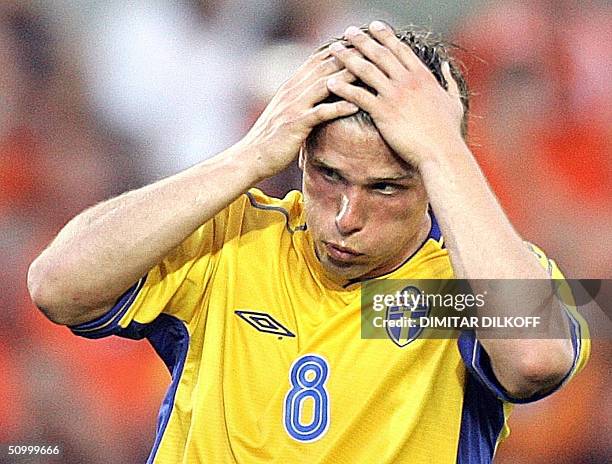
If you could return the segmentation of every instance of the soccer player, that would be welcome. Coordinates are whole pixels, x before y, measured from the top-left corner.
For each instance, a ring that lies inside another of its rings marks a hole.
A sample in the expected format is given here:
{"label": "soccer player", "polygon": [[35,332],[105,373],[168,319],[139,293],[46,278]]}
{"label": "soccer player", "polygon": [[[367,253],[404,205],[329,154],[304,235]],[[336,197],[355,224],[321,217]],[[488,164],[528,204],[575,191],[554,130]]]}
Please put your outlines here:
{"label": "soccer player", "polygon": [[[95,206],[74,218],[29,268],[28,283],[33,300],[52,321],[69,326],[76,334],[93,338],[114,335],[150,341],[172,373],[172,382],[160,412],[158,429],[149,462],[330,463],[490,463],[498,443],[507,433],[506,420],[511,404],[536,400],[557,389],[583,366],[590,346],[577,314],[554,304],[549,310],[565,314],[562,336],[552,339],[486,339],[477,332],[464,332],[458,340],[416,338],[405,344],[389,339],[363,339],[360,330],[360,285],[375,278],[544,279],[560,275],[556,265],[535,248],[526,246],[507,220],[463,139],[469,99],[464,79],[443,45],[416,31],[395,31],[377,20],[365,28],[348,27],[343,38],[313,54],[281,88],[244,139],[217,156],[176,175]],[[251,187],[286,167],[297,155],[303,172],[303,189],[278,200]],[[519,306],[527,308],[535,302],[526,298],[493,308],[502,315]]]}

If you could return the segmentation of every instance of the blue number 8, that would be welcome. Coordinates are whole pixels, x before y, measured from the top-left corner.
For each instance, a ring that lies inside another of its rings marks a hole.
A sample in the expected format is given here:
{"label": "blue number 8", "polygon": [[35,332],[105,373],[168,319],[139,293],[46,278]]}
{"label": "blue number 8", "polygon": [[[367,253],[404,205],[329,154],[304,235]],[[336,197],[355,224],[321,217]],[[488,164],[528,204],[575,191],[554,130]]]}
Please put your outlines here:
{"label": "blue number 8", "polygon": [[[324,387],[328,376],[329,370],[327,361],[319,355],[307,354],[297,359],[290,368],[289,379],[292,387],[286,395],[284,405],[284,424],[288,434],[297,441],[306,442],[314,441],[322,437],[328,429],[330,416],[329,412],[330,408],[328,394]],[[306,424],[302,422],[303,401],[310,397],[313,401],[313,408],[312,421]]]}

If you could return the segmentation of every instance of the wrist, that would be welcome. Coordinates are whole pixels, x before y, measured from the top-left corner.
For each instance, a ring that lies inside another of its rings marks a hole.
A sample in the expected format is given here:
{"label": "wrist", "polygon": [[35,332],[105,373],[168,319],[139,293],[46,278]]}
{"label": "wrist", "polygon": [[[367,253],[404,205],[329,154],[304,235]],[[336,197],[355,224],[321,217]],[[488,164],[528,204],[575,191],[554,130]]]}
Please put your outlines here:
{"label": "wrist", "polygon": [[245,143],[241,141],[224,152],[222,156],[224,160],[225,168],[237,173],[244,182],[247,189],[266,179],[272,175],[266,165],[262,149],[254,144]]}
{"label": "wrist", "polygon": [[463,139],[461,139],[446,146],[433,151],[424,156],[420,157],[418,165],[419,170],[424,177],[430,174],[440,173],[445,171],[458,172],[463,168],[476,162],[471,151]]}
{"label": "wrist", "polygon": [[264,146],[256,143],[248,142],[243,139],[228,150],[228,155],[234,167],[242,172],[246,178],[250,179],[253,185],[271,177],[279,171],[272,166],[270,166],[269,157]]}

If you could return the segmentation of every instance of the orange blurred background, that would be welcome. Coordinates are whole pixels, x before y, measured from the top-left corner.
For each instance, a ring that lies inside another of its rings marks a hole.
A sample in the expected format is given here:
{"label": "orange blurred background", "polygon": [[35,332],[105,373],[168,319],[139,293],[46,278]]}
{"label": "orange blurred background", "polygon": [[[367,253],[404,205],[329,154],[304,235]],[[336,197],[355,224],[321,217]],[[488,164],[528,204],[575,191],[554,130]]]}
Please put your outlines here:
{"label": "orange blurred background", "polygon": [[[323,39],[341,34],[346,26],[381,18],[395,25],[415,22],[438,31],[465,49],[462,56],[473,95],[469,143],[512,221],[523,237],[541,246],[571,278],[611,278],[612,262],[612,88],[610,81],[612,7],[605,1],[466,1],[454,6],[434,1],[425,6],[411,2],[331,1],[144,0],[135,2],[79,0],[52,2],[7,0],[0,4],[0,239],[0,296],[4,309],[0,314],[0,399],[0,444],[58,444],[63,452],[60,457],[18,462],[145,462],[154,438],[156,414],[171,378],[149,345],[121,339],[83,340],[47,321],[31,304],[24,281],[29,264],[71,217],[97,202],[175,172],[215,154],[240,139],[281,82]],[[602,463],[612,462],[611,341],[594,340],[592,358],[584,372],[562,391],[538,403],[516,408],[510,422],[513,434],[498,450],[497,464]],[[269,193],[281,194],[299,186],[299,173],[295,167],[263,185]],[[3,453],[0,463],[13,462]]]}

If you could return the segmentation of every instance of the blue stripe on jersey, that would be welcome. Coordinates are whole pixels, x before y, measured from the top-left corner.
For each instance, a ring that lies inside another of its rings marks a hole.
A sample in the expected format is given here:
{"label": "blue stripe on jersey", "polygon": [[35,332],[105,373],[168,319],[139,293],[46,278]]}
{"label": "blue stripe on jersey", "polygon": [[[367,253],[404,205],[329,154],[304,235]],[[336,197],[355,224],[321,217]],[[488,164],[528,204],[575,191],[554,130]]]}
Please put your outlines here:
{"label": "blue stripe on jersey", "polygon": [[189,335],[186,327],[184,323],[178,319],[172,316],[161,314],[151,325],[155,326],[151,332],[147,337],[149,341],[160,356],[170,371],[172,376],[172,381],[161,407],[158,416],[158,421],[156,433],[156,438],[152,450],[147,461],[147,464],[153,463],[155,457],[171,415],[174,404],[176,393],[182,374],[189,346]]}
{"label": "blue stripe on jersey", "polygon": [[458,340],[459,349],[464,362],[468,370],[475,376],[493,393],[500,399],[507,402],[518,404],[522,404],[537,401],[553,393],[559,389],[567,382],[574,371],[578,362],[581,350],[581,331],[580,324],[567,308],[565,311],[569,321],[571,339],[573,350],[573,363],[571,368],[559,383],[555,387],[544,392],[539,392],[527,398],[516,398],[509,394],[499,382],[494,373],[488,355],[479,342],[476,337],[474,331],[463,331]]}
{"label": "blue stripe on jersey", "polygon": [[146,337],[166,365],[172,376],[172,382],[165,396],[159,412],[154,445],[146,463],[152,464],[155,457],[171,415],[177,390],[183,371],[189,345],[190,337],[184,322],[173,316],[161,313],[154,321],[148,324],[133,322],[126,328],[116,334],[120,336],[133,339],[141,339]]}
{"label": "blue stripe on jersey", "polygon": [[146,280],[146,276],[142,278],[122,295],[108,312],[92,321],[77,325],[69,326],[70,330],[77,335],[87,338],[101,338],[116,333],[121,329],[118,324],[121,319],[132,304]]}
{"label": "blue stripe on jersey", "polygon": [[118,299],[116,304],[104,315],[88,323],[70,327],[75,334],[89,338],[99,338],[113,334],[123,337],[137,340],[147,338],[170,372],[172,377],[172,381],[161,406],[158,417],[155,441],[147,462],[149,464],[153,462],[172,412],[176,393],[180,379],[182,375],[189,344],[189,334],[184,323],[174,316],[161,313],[152,323],[144,324],[133,321],[125,328],[121,328],[118,323],[132,304],[146,280],[146,275]]}
{"label": "blue stripe on jersey", "polygon": [[457,464],[485,464],[492,463],[496,445],[504,424],[503,402],[497,398],[469,372],[466,375],[460,433],[457,455]]}

